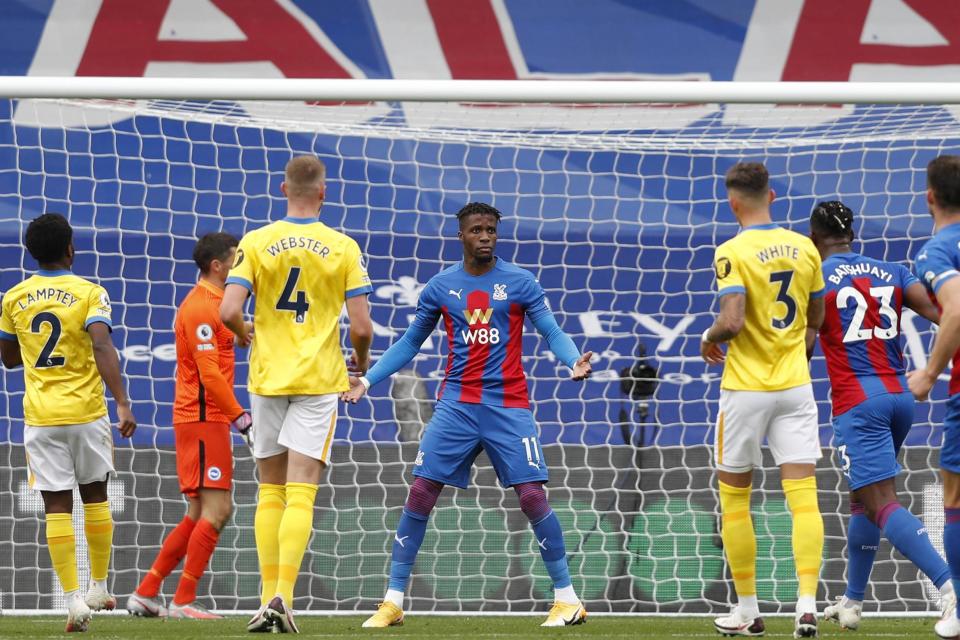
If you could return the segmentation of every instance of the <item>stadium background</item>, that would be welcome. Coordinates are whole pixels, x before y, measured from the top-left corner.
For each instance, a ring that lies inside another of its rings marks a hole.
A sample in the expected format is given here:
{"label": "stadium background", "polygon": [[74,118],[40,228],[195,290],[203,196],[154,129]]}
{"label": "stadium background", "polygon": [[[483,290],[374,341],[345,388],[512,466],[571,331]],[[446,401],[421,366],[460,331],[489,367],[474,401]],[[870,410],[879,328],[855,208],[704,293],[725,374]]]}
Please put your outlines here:
{"label": "stadium background", "polygon": [[[196,279],[189,257],[196,234],[221,228],[238,234],[283,215],[278,185],[290,150],[321,154],[332,177],[323,220],[355,237],[368,256],[378,353],[405,329],[420,285],[460,253],[451,216],[467,199],[490,200],[506,214],[498,254],[536,272],[563,327],[582,347],[599,353],[594,379],[582,386],[562,381],[563,369],[544,354],[525,359],[558,510],[572,530],[573,565],[592,610],[702,611],[727,600],[707,450],[719,378],[697,361],[697,337],[711,320],[712,248],[737,230],[723,206],[720,175],[743,154],[683,155],[551,150],[429,142],[401,144],[370,138],[305,134],[141,116],[112,117],[88,134],[36,126],[16,103],[0,102],[0,291],[11,287],[34,265],[17,249],[25,222],[45,211],[65,211],[77,229],[77,273],[99,279],[114,300],[115,334],[140,426],[132,444],[117,441],[115,592],[131,592],[163,534],[182,514],[173,471],[171,416],[174,306]],[[215,0],[154,2],[148,11],[118,0],[12,1],[0,23],[0,75],[217,75],[273,77],[604,78],[715,80],[870,80],[958,76],[953,13],[929,1],[865,0],[838,11],[827,0],[684,2],[559,2],[473,0],[449,5],[432,0],[323,2]],[[410,408],[384,385],[337,425],[342,461],[334,466],[330,484],[359,487],[348,502],[322,491],[308,567],[314,575],[297,591],[315,608],[368,608],[382,592],[389,548],[383,535],[351,535],[372,528],[392,528],[405,494],[417,423],[397,416]],[[521,611],[537,608],[550,596],[521,515],[483,467],[476,482],[486,488],[444,497],[413,586],[414,608],[484,608],[492,600]],[[838,149],[822,167],[813,154],[763,156],[777,179],[774,217],[800,230],[817,197],[840,197],[862,213],[860,234],[870,254],[904,261],[932,231],[922,199],[922,171],[933,150]],[[4,372],[0,422],[0,584],[2,608],[45,608],[56,603],[35,498],[26,488],[22,448],[22,376]],[[251,528],[255,488],[249,456],[239,448],[236,522],[213,561],[208,593],[217,608],[254,608],[257,579]],[[761,599],[790,599],[793,589],[788,514],[781,498],[763,502]],[[929,470],[943,404],[936,404],[911,434],[906,462],[918,497],[935,478]],[[880,567],[876,597],[902,608],[928,607],[924,586],[889,563]],[[829,531],[825,579],[829,596],[838,594],[843,569],[840,494],[823,501]],[[439,339],[417,359],[408,383],[421,398],[433,396],[443,364]],[[638,343],[661,376],[653,392],[631,397],[621,388],[620,370],[637,364]],[[724,128],[723,113],[699,112],[688,123],[707,130]],[[819,471],[821,487],[843,486],[829,458]],[[461,548],[484,550],[466,570],[455,541],[469,529]],[[821,402],[822,442],[829,446],[829,407]],[[291,55],[289,43],[311,43],[309,54]],[[434,40],[401,37],[427,29]],[[543,347],[531,336],[525,354]],[[814,44],[831,38],[829,55]],[[403,107],[391,105],[390,116],[403,118]],[[853,115],[838,108],[834,121]]]}

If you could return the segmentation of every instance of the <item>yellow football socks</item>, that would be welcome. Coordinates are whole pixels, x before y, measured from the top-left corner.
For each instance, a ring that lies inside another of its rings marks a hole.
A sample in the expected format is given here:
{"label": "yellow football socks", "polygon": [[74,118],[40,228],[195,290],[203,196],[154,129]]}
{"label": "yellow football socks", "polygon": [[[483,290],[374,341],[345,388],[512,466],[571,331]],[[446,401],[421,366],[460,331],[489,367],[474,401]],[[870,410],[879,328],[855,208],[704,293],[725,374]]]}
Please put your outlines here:
{"label": "yellow football socks", "polygon": [[782,484],[788,505],[793,517],[792,539],[794,556],[799,585],[799,596],[815,596],[817,592],[824,544],[824,525],[818,505],[816,481],[814,476],[797,480],[783,480]]}
{"label": "yellow football socks", "polygon": [[46,517],[46,537],[53,567],[61,583],[64,593],[78,592],[79,585],[76,555],[75,535],[72,523],[72,516],[68,513],[48,513]]}
{"label": "yellow football socks", "polygon": [[279,557],[276,593],[282,597],[287,606],[292,606],[294,586],[312,529],[314,503],[318,487],[314,484],[287,482],[286,487],[287,504],[284,510],[278,533],[279,541]]}
{"label": "yellow football socks", "polygon": [[87,543],[90,571],[92,580],[102,581],[107,579],[111,553],[114,527],[109,502],[105,502],[84,504],[84,526]]}
{"label": "yellow football socks", "polygon": [[259,488],[258,500],[254,523],[256,544],[262,581],[261,604],[266,604],[275,596],[277,589],[277,584],[279,553],[278,533],[286,502],[286,489],[284,485],[268,484],[261,484]]}
{"label": "yellow football socks", "polygon": [[722,517],[722,538],[724,549],[731,572],[738,597],[752,596],[756,594],[755,574],[756,556],[756,540],[750,512],[750,503],[751,487],[736,487],[720,482],[719,488]]}

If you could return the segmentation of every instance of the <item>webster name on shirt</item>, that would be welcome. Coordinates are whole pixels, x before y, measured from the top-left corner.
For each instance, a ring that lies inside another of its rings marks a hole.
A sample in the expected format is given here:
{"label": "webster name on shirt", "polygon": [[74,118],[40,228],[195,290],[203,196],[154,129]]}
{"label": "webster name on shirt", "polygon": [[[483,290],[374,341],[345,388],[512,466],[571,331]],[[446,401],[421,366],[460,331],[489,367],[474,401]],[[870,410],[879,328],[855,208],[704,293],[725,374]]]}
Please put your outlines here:
{"label": "webster name on shirt", "polygon": [[275,257],[280,254],[287,251],[297,249],[305,249],[320,256],[325,259],[330,253],[330,248],[317,239],[301,236],[298,237],[292,236],[281,239],[266,247],[266,251],[271,257]]}

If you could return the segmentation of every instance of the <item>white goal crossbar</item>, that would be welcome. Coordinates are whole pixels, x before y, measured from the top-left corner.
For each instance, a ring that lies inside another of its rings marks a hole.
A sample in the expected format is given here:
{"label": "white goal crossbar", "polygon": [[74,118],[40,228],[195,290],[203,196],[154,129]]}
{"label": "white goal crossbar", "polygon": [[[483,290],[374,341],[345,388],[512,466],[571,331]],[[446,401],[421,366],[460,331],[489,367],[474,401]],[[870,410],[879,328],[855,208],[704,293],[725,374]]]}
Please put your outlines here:
{"label": "white goal crossbar", "polygon": [[711,102],[801,104],[860,103],[913,104],[960,104],[960,83],[938,82],[715,82],[596,80],[555,81],[336,79],[173,78],[0,76],[0,97],[17,98],[171,99],[218,100],[275,100],[471,102],[517,103],[526,102],[597,103],[707,103]]}

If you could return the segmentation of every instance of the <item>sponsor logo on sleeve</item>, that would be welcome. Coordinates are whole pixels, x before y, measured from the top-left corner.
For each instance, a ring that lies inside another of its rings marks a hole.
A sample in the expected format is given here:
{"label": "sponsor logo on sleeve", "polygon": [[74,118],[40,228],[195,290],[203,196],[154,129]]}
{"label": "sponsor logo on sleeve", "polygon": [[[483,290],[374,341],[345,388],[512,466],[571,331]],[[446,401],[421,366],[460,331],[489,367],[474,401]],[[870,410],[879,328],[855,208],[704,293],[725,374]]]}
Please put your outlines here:
{"label": "sponsor logo on sleeve", "polygon": [[210,325],[205,323],[199,325],[196,330],[196,335],[198,339],[202,341],[207,342],[211,341],[214,335],[214,331]]}
{"label": "sponsor logo on sleeve", "polygon": [[718,280],[722,280],[729,276],[732,269],[732,265],[729,259],[725,257],[721,257],[717,259],[715,266],[716,274]]}

